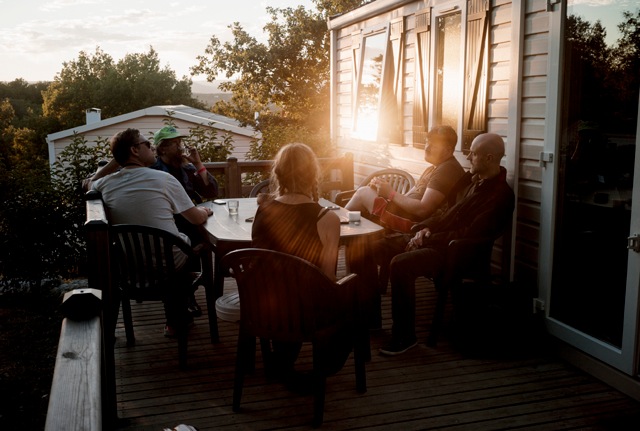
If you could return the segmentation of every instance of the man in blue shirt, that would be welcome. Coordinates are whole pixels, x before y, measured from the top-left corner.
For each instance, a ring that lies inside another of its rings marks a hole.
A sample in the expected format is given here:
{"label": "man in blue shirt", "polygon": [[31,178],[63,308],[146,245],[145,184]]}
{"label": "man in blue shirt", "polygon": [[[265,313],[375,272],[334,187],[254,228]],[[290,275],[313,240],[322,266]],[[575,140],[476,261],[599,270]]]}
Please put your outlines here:
{"label": "man in blue shirt", "polygon": [[[156,161],[151,167],[168,173],[178,180],[191,199],[196,204],[203,203],[203,198],[214,199],[218,196],[218,184],[214,177],[205,168],[195,147],[183,147],[182,138],[188,136],[178,131],[174,126],[167,125],[163,127],[154,134],[154,141],[157,156]],[[174,216],[178,229],[189,237],[193,245],[207,241],[202,236],[198,227],[187,221],[178,213]],[[199,317],[202,313],[192,294],[189,306],[190,313],[195,317]]]}

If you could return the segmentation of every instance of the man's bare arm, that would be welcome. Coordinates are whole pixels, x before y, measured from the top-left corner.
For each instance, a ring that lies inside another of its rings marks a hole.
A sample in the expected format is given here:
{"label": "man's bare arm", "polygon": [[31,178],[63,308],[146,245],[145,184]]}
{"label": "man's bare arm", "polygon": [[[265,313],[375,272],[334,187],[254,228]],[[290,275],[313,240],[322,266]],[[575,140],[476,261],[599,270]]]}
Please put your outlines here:
{"label": "man's bare arm", "polygon": [[94,174],[91,178],[83,180],[82,186],[85,191],[90,190],[93,182],[108,175],[117,171],[121,166],[114,160],[116,159],[111,159],[108,163]]}
{"label": "man's bare arm", "polygon": [[379,182],[379,195],[388,199],[389,199],[399,207],[420,219],[424,219],[433,214],[446,198],[445,194],[437,190],[431,188],[427,188],[421,200],[411,198],[405,195],[395,193],[389,184],[385,182]]}

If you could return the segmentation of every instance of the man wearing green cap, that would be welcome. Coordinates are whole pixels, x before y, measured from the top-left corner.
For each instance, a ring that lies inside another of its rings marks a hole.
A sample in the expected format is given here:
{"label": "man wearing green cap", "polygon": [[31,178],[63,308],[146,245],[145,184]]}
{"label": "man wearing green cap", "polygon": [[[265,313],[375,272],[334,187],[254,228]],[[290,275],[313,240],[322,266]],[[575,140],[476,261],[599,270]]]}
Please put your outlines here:
{"label": "man wearing green cap", "polygon": [[206,169],[201,161],[200,156],[196,148],[192,147],[188,149],[188,153],[184,155],[184,148],[182,145],[182,138],[187,136],[180,132],[173,126],[165,126],[154,134],[154,143],[156,147],[157,159],[152,168],[167,172],[174,176],[182,185],[187,193],[196,204],[201,203],[203,198],[216,199],[218,192],[218,185],[215,179]]}
{"label": "man wearing green cap", "polygon": [[[189,148],[186,154],[182,145],[182,138],[187,136],[180,132],[173,126],[168,125],[163,127],[154,134],[154,141],[157,156],[156,161],[151,168],[167,172],[178,180],[194,203],[202,203],[203,198],[216,199],[218,192],[218,184],[214,177],[208,173],[201,160],[197,149],[193,147]],[[183,218],[180,214],[175,214],[174,218],[179,231],[184,233],[190,238],[192,245],[205,242],[198,228]],[[198,317],[203,313],[192,294],[189,305],[189,311],[194,317]]]}

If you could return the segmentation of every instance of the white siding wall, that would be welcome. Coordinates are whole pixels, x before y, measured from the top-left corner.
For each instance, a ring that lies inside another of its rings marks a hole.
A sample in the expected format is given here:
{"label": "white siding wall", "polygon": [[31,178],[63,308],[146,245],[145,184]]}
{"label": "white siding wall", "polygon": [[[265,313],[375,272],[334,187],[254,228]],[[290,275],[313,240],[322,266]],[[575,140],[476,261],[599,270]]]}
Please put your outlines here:
{"label": "white siding wall", "polygon": [[516,273],[520,273],[522,278],[529,278],[531,282],[536,283],[538,264],[538,250],[540,225],[541,181],[541,169],[539,165],[539,153],[544,148],[545,125],[545,113],[548,66],[547,62],[549,45],[549,15],[546,9],[546,0],[530,0],[526,2],[524,20],[524,38],[522,92],[522,110],[520,146],[518,202],[518,226],[516,246]]}
{"label": "white siding wall", "polygon": [[[414,12],[426,2],[414,2],[335,31],[336,49],[334,55],[333,138],[340,153],[354,152],[356,184],[367,174],[384,167],[396,167],[405,169],[417,176],[425,169],[423,151],[412,147],[412,119],[415,58]],[[544,114],[546,85],[549,18],[545,0],[525,0],[522,33],[514,32],[524,38],[524,49],[518,53],[522,62],[520,93],[513,95],[512,66],[514,48],[518,49],[518,41],[511,41],[514,33],[512,26],[513,5],[511,0],[492,0],[491,24],[490,28],[488,130],[504,137],[507,144],[507,151],[519,158],[510,162],[517,177],[515,192],[518,198],[517,213],[515,259],[516,277],[531,278],[535,282],[539,236],[541,175],[537,157],[543,146],[545,122]],[[403,79],[403,111],[404,145],[364,142],[350,137],[353,112],[354,88],[353,81],[352,35],[364,29],[388,22],[400,16],[405,16]],[[519,122],[519,136],[510,136],[513,121]],[[516,114],[510,110],[519,94],[521,98]],[[466,165],[463,154],[456,155]]]}
{"label": "white siding wall", "polygon": [[[421,174],[425,167],[423,151],[412,147],[412,125],[414,62],[414,14],[421,2],[415,2],[339,30],[337,36],[337,49],[334,68],[336,82],[334,132],[334,139],[340,153],[353,152],[355,162],[355,184],[371,173],[383,167],[401,168],[407,170],[417,177]],[[403,127],[404,145],[368,142],[350,138],[353,118],[354,84],[355,75],[353,70],[352,43],[357,43],[357,37],[353,36],[361,30],[383,25],[398,17],[405,16],[405,25],[403,54],[404,58],[402,86],[403,90]]]}

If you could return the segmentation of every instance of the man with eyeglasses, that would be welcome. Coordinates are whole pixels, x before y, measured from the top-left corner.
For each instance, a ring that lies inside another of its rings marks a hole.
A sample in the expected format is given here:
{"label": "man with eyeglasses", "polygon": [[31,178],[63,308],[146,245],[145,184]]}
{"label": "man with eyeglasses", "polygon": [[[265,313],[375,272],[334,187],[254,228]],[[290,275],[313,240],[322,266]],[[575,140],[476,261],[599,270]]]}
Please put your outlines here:
{"label": "man with eyeglasses", "polygon": [[[110,140],[110,146],[113,158],[106,166],[83,183],[85,190],[96,190],[101,192],[103,201],[109,210],[110,224],[133,224],[149,226],[161,229],[180,237],[188,243],[193,244],[188,236],[179,230],[173,215],[180,215],[187,222],[195,226],[204,224],[212,213],[210,208],[195,206],[182,186],[173,176],[165,172],[147,168],[156,162],[155,148],[135,129],[129,128],[114,135]],[[181,250],[174,250],[176,265],[181,268],[187,261],[187,257]],[[172,336],[176,332],[168,323],[165,329],[165,336]]]}
{"label": "man with eyeglasses", "polygon": [[114,224],[122,223],[147,225],[165,230],[183,238],[190,243],[188,236],[179,231],[173,218],[173,214],[180,214],[192,225],[202,225],[212,213],[208,208],[195,206],[180,183],[169,174],[155,170],[138,168],[148,168],[156,161],[155,150],[148,140],[143,137],[137,129],[129,128],[114,135],[109,141],[113,159],[83,184],[85,189],[101,191],[104,203],[110,209],[110,221]]}
{"label": "man with eyeglasses", "polygon": [[505,152],[505,146],[502,137],[493,133],[482,133],[473,140],[467,159],[470,165],[470,170],[461,180],[455,203],[442,215],[430,217],[411,228],[416,233],[407,245],[407,251],[394,257],[390,265],[390,273],[392,292],[392,337],[388,344],[380,349],[381,354],[390,356],[402,354],[417,345],[415,326],[416,305],[415,298],[415,280],[420,276],[435,278],[442,274],[445,263],[444,259],[446,246],[451,240],[461,238],[471,238],[496,237],[504,231],[511,221],[515,203],[515,195],[506,180],[507,172],[500,164]]}
{"label": "man with eyeglasses", "polygon": [[203,198],[214,199],[218,196],[218,184],[214,177],[208,173],[201,160],[198,151],[195,147],[188,147],[186,152],[181,139],[187,136],[172,126],[164,126],[154,134],[154,142],[157,154],[157,160],[151,167],[171,174],[180,182],[187,193],[196,204],[202,203]]}
{"label": "man with eyeglasses", "polygon": [[[203,203],[203,198],[214,199],[218,196],[218,184],[214,177],[208,172],[201,161],[199,153],[195,147],[188,147],[186,152],[181,139],[187,136],[172,125],[167,125],[155,132],[153,140],[156,147],[157,158],[151,168],[169,173],[180,183],[195,204]],[[177,213],[174,217],[179,230],[187,235],[191,240],[192,244],[207,243],[200,230],[181,215]],[[195,291],[189,301],[189,313],[196,318],[202,315],[202,310],[195,300]]]}

